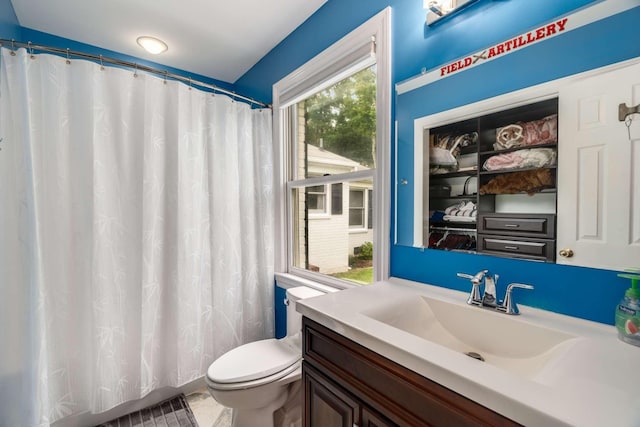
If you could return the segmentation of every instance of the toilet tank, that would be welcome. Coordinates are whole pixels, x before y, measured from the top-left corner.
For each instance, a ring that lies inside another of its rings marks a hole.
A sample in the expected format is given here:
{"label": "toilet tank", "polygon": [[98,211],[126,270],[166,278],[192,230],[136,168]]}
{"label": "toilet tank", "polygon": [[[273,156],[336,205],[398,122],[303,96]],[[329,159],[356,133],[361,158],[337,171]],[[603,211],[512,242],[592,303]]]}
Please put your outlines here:
{"label": "toilet tank", "polygon": [[324,293],[315,289],[303,286],[286,289],[286,299],[285,303],[287,307],[286,309],[287,327],[287,336],[292,336],[301,331],[302,315],[295,310],[296,302],[299,300],[316,296],[323,295]]}

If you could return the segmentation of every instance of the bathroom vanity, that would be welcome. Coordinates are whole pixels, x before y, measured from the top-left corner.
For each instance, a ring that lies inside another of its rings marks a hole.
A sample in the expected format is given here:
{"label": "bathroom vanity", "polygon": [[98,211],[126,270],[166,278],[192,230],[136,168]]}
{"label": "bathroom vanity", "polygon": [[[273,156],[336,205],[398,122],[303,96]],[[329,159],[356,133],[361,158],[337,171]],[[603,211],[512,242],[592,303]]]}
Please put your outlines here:
{"label": "bathroom vanity", "polygon": [[[306,426],[378,426],[397,425],[472,426],[489,425],[600,426],[605,425],[640,426],[640,399],[635,391],[640,375],[635,366],[640,358],[640,349],[617,340],[615,327],[521,306],[519,316],[512,316],[466,304],[467,293],[392,278],[366,287],[350,289],[305,300],[296,307],[303,316],[303,348],[304,418]],[[474,359],[474,352],[484,360]]]}
{"label": "bathroom vanity", "polygon": [[515,426],[519,424],[448,389],[352,341],[305,317],[303,324],[304,341],[303,356],[303,379],[305,394],[305,426],[386,426],[403,425],[428,426],[432,425],[453,426]]}

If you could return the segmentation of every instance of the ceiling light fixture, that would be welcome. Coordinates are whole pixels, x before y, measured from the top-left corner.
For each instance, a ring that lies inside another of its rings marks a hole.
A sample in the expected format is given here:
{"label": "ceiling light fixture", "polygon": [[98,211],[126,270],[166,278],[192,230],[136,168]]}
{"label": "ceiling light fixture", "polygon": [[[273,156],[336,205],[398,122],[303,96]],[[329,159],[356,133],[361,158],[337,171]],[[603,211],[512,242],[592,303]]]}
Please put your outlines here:
{"label": "ceiling light fixture", "polygon": [[137,43],[148,52],[155,55],[162,53],[168,50],[168,47],[166,43],[156,38],[148,36],[142,36],[137,38]]}

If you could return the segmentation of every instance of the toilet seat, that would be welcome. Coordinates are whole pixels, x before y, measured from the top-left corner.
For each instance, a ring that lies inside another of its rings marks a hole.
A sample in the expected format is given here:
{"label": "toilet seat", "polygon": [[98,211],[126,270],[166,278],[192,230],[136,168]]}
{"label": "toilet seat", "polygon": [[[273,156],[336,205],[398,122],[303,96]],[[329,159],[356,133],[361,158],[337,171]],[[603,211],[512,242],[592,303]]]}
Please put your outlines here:
{"label": "toilet seat", "polygon": [[289,340],[268,339],[245,344],[229,351],[212,363],[207,372],[207,382],[211,387],[221,390],[230,390],[254,387],[278,380],[293,372],[300,366],[301,354],[300,348],[291,344]]}

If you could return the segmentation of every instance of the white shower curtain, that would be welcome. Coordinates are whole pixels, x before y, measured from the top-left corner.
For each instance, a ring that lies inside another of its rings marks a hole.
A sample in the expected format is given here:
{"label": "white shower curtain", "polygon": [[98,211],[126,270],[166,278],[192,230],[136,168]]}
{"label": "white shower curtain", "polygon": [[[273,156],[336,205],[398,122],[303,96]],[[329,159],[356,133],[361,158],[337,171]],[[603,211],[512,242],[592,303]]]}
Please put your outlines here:
{"label": "white shower curtain", "polygon": [[209,364],[220,354],[242,343],[273,336],[273,235],[271,119],[270,110],[254,110],[225,96],[206,93],[183,84],[119,68],[101,68],[99,64],[42,54],[32,57],[22,48],[14,54],[2,47],[0,87],[0,426],[45,426],[63,417],[84,412],[98,413],[164,386],[180,386],[204,375]]}

